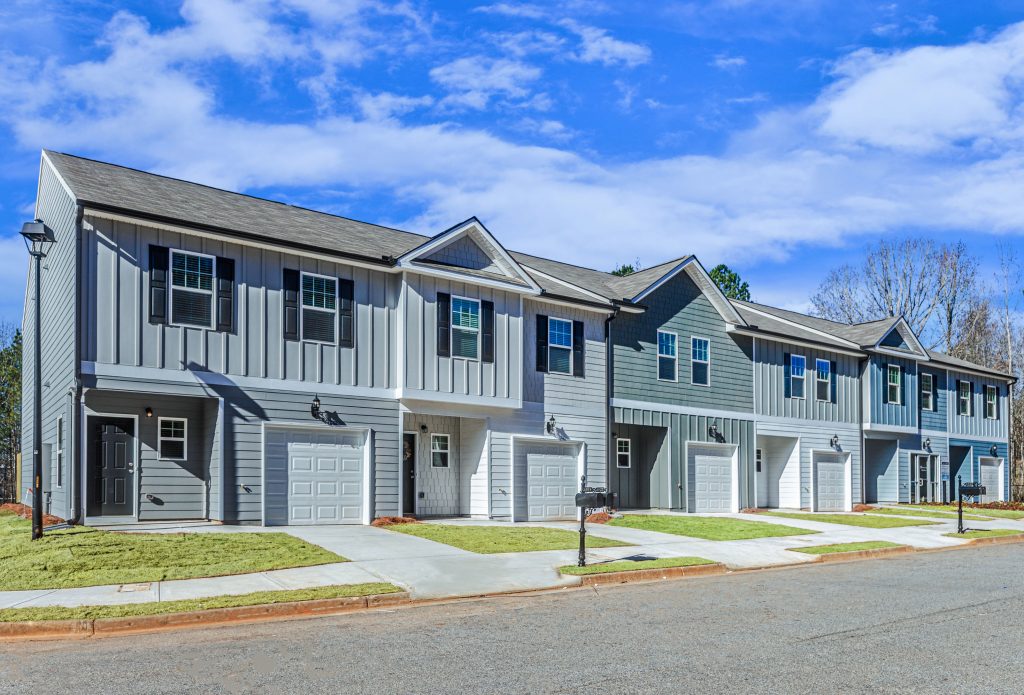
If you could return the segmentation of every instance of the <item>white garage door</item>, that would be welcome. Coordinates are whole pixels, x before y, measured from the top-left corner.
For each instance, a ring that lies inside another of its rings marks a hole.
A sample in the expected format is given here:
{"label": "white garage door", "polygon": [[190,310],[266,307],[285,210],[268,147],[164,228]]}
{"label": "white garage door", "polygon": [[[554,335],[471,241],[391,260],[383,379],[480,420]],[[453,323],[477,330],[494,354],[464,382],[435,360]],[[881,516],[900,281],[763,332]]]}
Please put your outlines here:
{"label": "white garage door", "polygon": [[734,512],[732,500],[732,451],[721,448],[690,444],[688,448],[688,464],[693,474],[693,492],[694,511],[698,513]]}
{"label": "white garage door", "polygon": [[533,444],[517,444],[517,467],[526,472],[526,519],[532,521],[543,521],[576,518],[575,495],[579,489],[577,445]]}
{"label": "white garage door", "polygon": [[266,434],[267,502],[268,523],[306,524],[348,524],[363,523],[363,475],[365,436],[360,433],[268,429]]}
{"label": "white garage door", "polygon": [[980,468],[981,472],[981,484],[986,487],[986,493],[982,498],[983,502],[999,501],[1000,485],[1000,462],[991,460],[982,460]]}
{"label": "white garage door", "polygon": [[814,453],[815,483],[815,510],[820,511],[844,511],[846,507],[846,467],[844,454]]}

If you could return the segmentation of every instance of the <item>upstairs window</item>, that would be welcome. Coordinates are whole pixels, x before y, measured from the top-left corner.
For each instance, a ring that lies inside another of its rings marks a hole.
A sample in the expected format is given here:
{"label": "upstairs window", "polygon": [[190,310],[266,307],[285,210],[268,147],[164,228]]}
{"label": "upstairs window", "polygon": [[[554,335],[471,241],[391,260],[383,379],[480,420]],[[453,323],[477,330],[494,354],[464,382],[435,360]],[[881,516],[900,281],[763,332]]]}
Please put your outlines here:
{"label": "upstairs window", "polygon": [[709,386],[710,376],[709,364],[710,360],[710,344],[708,339],[696,337],[691,337],[691,384],[700,385]]}
{"label": "upstairs window", "polygon": [[998,415],[998,392],[997,387],[990,385],[985,385],[985,417],[988,419],[997,419]]}
{"label": "upstairs window", "polygon": [[548,369],[549,373],[572,374],[573,325],[572,321],[557,318],[549,317],[548,324],[548,344],[549,358]]}
{"label": "upstairs window", "polygon": [[435,468],[449,468],[450,444],[450,435],[446,434],[431,434],[431,466]]}
{"label": "upstairs window", "polygon": [[972,400],[972,383],[969,381],[958,381],[957,386],[957,411],[958,415],[969,417],[973,415]]}
{"label": "upstairs window", "polygon": [[207,255],[175,250],[171,250],[171,323],[177,325],[213,328],[214,313],[213,308],[215,268],[215,258]]}
{"label": "upstairs window", "polygon": [[934,375],[923,371],[920,375],[921,384],[920,389],[921,409],[927,411],[935,411]]}
{"label": "upstairs window", "polygon": [[886,402],[899,405],[902,404],[902,368],[898,365],[887,365],[887,379]]}
{"label": "upstairs window", "polygon": [[158,425],[159,432],[158,443],[158,452],[161,459],[180,460],[186,460],[187,424],[187,420],[180,418],[159,418]]}
{"label": "upstairs window", "polygon": [[627,469],[631,467],[631,440],[626,438],[619,438],[616,442],[616,462],[617,468],[623,469]]}
{"label": "upstairs window", "polygon": [[806,358],[801,355],[792,355],[790,358],[790,391],[791,397],[801,399],[805,398],[805,380]]}
{"label": "upstairs window", "polygon": [[334,278],[302,272],[301,287],[302,319],[302,340],[331,344],[336,343],[337,295],[337,280]]}
{"label": "upstairs window", "polygon": [[480,315],[481,305],[479,300],[452,296],[451,301],[451,356],[455,357],[475,360],[479,358],[480,332]]}
{"label": "upstairs window", "polygon": [[827,402],[831,400],[831,382],[832,378],[831,367],[831,361],[822,359],[816,359],[816,399],[819,401],[825,401]]}
{"label": "upstairs window", "polygon": [[660,330],[657,332],[658,348],[658,380],[674,382],[677,381],[677,335],[674,333]]}

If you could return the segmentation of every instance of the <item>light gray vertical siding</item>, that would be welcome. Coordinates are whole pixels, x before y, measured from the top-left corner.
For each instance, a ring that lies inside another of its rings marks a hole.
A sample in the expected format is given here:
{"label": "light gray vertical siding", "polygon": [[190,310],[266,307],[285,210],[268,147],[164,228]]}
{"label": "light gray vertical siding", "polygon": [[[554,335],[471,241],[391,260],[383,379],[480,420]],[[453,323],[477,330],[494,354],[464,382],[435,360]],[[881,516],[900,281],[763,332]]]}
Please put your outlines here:
{"label": "light gray vertical siding", "polygon": [[[994,439],[1006,439],[1008,434],[1008,412],[1007,396],[1008,390],[1005,381],[957,372],[949,372],[947,381],[948,393],[950,401],[950,434],[961,438]],[[958,414],[956,384],[957,380],[971,381],[972,387],[972,397],[973,415],[968,417]],[[998,419],[985,418],[984,405],[984,386],[995,386],[998,390]]]}
{"label": "light gray vertical siding", "polygon": [[[69,392],[75,385],[75,317],[78,305],[76,259],[76,203],[63,187],[51,168],[44,163],[40,170],[37,216],[52,229],[56,240],[42,264],[41,288],[42,412],[42,443],[50,445],[51,457],[41,462],[50,487],[49,511],[58,517],[67,518],[71,514],[70,469],[77,447],[77,433],[73,431],[73,399]],[[27,299],[22,323],[23,341],[22,414],[23,489],[31,485],[34,447],[35,370],[34,353],[35,333],[34,260],[28,259],[30,264],[26,287]],[[57,420],[63,415],[65,445],[63,459],[62,486],[56,487],[56,444]]]}
{"label": "light gray vertical siding", "polygon": [[[524,401],[545,404],[546,409],[556,412],[562,408],[604,409],[606,404],[607,358],[604,321],[607,315],[566,306],[560,306],[529,300],[524,300],[525,352],[522,362],[524,371]],[[573,321],[584,321],[584,337],[586,342],[584,354],[584,376],[539,372],[536,367],[537,314]]]}
{"label": "light gray vertical siding", "polygon": [[[82,359],[101,363],[178,370],[205,370],[222,374],[374,388],[392,388],[395,382],[392,340],[397,293],[393,278],[379,271],[223,241],[97,217],[85,217],[84,287],[87,303]],[[235,259],[235,331],[228,333],[206,329],[149,323],[149,244]],[[282,272],[285,267],[354,281],[356,346],[352,348],[283,340]]]}
{"label": "light gray vertical siding", "polygon": [[[407,274],[403,309],[405,318],[405,388],[451,394],[517,400],[521,398],[522,339],[522,324],[519,295],[488,287],[450,281],[429,276]],[[493,363],[485,363],[481,360],[437,356],[437,297],[438,291],[474,299],[493,301],[495,306],[495,358]]]}
{"label": "light gray vertical siding", "polygon": [[[758,338],[755,350],[755,407],[758,415],[840,423],[860,423],[859,403],[860,399],[859,368],[859,358],[849,355],[791,345],[773,340]],[[791,355],[803,355],[806,359],[805,398],[799,399],[786,396],[785,357],[787,353]],[[821,401],[816,398],[815,366],[817,358],[835,362],[834,384],[835,400]]]}
{"label": "light gray vertical siding", "polygon": [[[710,302],[684,272],[680,273],[645,299],[648,310],[641,314],[620,313],[612,323],[613,363],[613,398],[747,412],[753,411],[752,341],[749,337],[735,336],[726,332],[727,325]],[[659,329],[677,332],[678,382],[658,381],[657,333]],[[691,385],[690,350],[691,337],[707,338],[710,343],[710,386]]]}
{"label": "light gray vertical siding", "polygon": [[[814,474],[813,459],[815,453],[842,453],[850,455],[851,482],[849,491],[853,504],[862,502],[862,449],[860,428],[844,424],[809,423],[795,428],[792,424],[757,421],[757,434],[775,437],[799,439],[800,473],[799,477],[800,507],[809,509],[812,505],[812,484]],[[831,443],[832,436],[839,436],[839,449],[834,449]],[[767,469],[763,468],[763,474],[767,474]]]}

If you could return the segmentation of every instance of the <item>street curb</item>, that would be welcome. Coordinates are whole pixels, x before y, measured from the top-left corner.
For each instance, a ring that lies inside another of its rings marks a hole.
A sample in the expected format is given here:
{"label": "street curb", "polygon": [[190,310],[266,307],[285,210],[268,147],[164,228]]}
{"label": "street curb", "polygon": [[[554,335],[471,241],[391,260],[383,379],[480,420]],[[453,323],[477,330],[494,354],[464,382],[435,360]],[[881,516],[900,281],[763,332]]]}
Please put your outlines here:
{"label": "street curb", "polygon": [[983,538],[968,539],[968,545],[992,545],[1016,543],[1024,542],[1024,532],[1018,534],[1012,535]]}
{"label": "street curb", "polygon": [[896,547],[844,552],[821,554],[815,558],[814,563],[826,563],[850,561],[866,559],[877,559],[897,555],[901,555],[916,552],[914,547],[905,545]]}
{"label": "street curb", "polygon": [[72,639],[155,632],[178,629],[295,618],[326,616],[368,609],[413,603],[407,591],[387,594],[301,601],[143,616],[80,620],[10,622],[0,623],[0,641],[47,639]]}
{"label": "street curb", "polygon": [[565,577],[578,577],[581,581],[581,586],[591,586],[640,582],[646,582],[695,576],[707,576],[727,573],[728,569],[723,563],[705,564],[679,567],[657,568],[632,570],[586,575],[561,574]]}

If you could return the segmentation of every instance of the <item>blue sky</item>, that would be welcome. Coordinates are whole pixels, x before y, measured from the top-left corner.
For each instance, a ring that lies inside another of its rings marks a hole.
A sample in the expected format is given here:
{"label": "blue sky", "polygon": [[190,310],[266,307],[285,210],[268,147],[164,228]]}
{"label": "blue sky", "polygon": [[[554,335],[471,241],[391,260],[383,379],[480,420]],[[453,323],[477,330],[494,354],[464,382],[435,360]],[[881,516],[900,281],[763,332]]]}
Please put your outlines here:
{"label": "blue sky", "polygon": [[811,0],[727,0],[620,3],[580,0],[531,4],[493,2],[170,0],[139,2],[7,0],[0,13],[0,319],[20,321],[26,257],[17,232],[32,213],[39,153],[43,146],[429,234],[476,214],[510,248],[603,269],[638,259],[643,266],[695,252],[707,267],[725,261],[749,280],[755,300],[801,310],[829,268],[854,257],[881,236],[924,235],[943,241],[962,239],[983,259],[982,275],[991,274],[998,242],[1024,249],[1024,0],[871,2]]}

